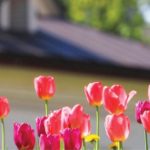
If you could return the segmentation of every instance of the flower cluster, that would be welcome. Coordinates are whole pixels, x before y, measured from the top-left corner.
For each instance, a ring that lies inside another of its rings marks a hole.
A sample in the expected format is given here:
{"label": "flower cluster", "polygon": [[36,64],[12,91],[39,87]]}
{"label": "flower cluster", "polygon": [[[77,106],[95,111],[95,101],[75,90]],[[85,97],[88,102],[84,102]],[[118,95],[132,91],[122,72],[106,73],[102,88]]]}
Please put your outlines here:
{"label": "flower cluster", "polygon": [[[90,115],[86,113],[81,105],[77,104],[71,108],[67,106],[53,111],[49,112],[48,107],[48,103],[55,94],[56,88],[55,81],[52,76],[39,76],[34,79],[34,83],[35,91],[38,97],[44,102],[45,108],[45,116],[37,117],[35,122],[36,126],[36,135],[34,129],[27,123],[14,123],[14,142],[18,150],[32,150],[36,147],[37,150],[82,150],[80,149],[86,150],[86,142],[94,143],[94,150],[101,150],[100,141],[100,109],[103,105],[105,109],[109,114],[106,116],[104,124],[105,129],[107,137],[113,142],[109,149],[119,150],[123,150],[123,142],[128,138],[130,130],[130,122],[129,117],[124,114],[130,101],[137,92],[133,90],[127,94],[123,86],[116,84],[109,87],[104,85],[100,82],[96,82],[90,83],[84,87],[84,91],[87,101],[96,111],[96,134],[91,134],[91,128]],[[135,110],[135,114],[137,122],[143,125],[145,131],[146,143],[146,150],[148,150],[147,133],[150,133],[150,85],[148,91],[148,100],[144,101],[139,101],[136,105]],[[5,117],[9,114],[10,108],[8,101],[6,97],[0,97],[0,118],[2,126],[2,145],[1,149],[6,150],[5,141],[5,134],[4,121]],[[37,140],[35,139],[37,134]]]}

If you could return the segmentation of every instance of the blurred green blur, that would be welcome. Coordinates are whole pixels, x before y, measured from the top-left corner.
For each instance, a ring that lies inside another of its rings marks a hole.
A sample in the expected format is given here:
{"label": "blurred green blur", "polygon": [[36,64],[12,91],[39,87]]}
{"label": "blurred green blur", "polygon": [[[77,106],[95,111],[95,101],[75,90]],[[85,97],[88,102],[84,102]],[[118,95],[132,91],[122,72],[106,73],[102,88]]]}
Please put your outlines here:
{"label": "blurred green blur", "polygon": [[69,18],[71,21],[89,26],[94,27],[98,29],[120,35],[127,38],[132,38],[137,40],[141,40],[142,38],[142,27],[144,23],[140,10],[138,6],[138,1],[134,0],[127,1],[123,0],[93,0],[58,0],[61,6],[63,6],[63,7],[66,12],[65,17]]}

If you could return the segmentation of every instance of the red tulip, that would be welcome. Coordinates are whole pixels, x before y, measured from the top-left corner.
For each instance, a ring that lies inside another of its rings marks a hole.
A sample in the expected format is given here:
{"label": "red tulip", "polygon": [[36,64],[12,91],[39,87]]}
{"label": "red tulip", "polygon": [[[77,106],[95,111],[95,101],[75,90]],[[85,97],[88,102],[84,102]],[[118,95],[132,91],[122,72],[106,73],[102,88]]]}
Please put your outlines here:
{"label": "red tulip", "polygon": [[46,134],[45,130],[44,121],[48,118],[45,116],[41,117],[40,117],[36,119],[36,127],[39,138],[41,134]]}
{"label": "red tulip", "polygon": [[40,137],[39,144],[40,146],[40,150],[60,150],[60,136],[58,135],[53,135],[47,134],[49,135],[43,135],[43,133]]}
{"label": "red tulip", "polygon": [[135,112],[135,117],[138,123],[142,123],[141,120],[141,115],[145,112],[143,111],[150,110],[150,102],[148,101],[139,101],[136,103]]}
{"label": "red tulip", "polygon": [[8,115],[10,111],[10,107],[8,101],[9,100],[5,97],[0,97],[0,119],[2,119],[6,117],[8,116],[6,115]]}
{"label": "red tulip", "polygon": [[71,129],[67,128],[62,131],[62,136],[64,140],[65,150],[80,150],[82,146],[82,144],[81,133],[79,129]]}
{"label": "red tulip", "polygon": [[106,110],[110,113],[115,114],[120,114],[124,112],[127,108],[127,105],[128,103],[131,99],[136,93],[136,91],[132,91],[128,94],[130,95],[127,95],[125,90],[124,89],[121,85],[114,85],[111,87],[105,87],[104,90],[103,97],[104,95],[103,99],[104,97],[104,106]]}
{"label": "red tulip", "polygon": [[59,131],[63,129],[61,121],[61,116],[62,110],[60,109],[58,110],[56,110],[49,115],[49,116],[45,121],[45,130],[47,134],[53,134],[51,135],[55,134],[59,134],[61,132]]}
{"label": "red tulip", "polygon": [[79,105],[75,105],[72,109],[69,116],[69,127],[73,129],[78,128],[80,129],[82,136],[83,137],[89,135],[91,130],[90,120],[90,116],[88,114],[84,113],[83,108],[82,106],[78,104]]}
{"label": "red tulip", "polygon": [[102,100],[103,86],[100,82],[92,82],[94,83],[89,83],[88,85],[84,87],[84,90],[88,103],[93,106],[100,106],[102,104]]}
{"label": "red tulip", "polygon": [[121,115],[110,115],[106,116],[105,121],[105,127],[106,133],[109,139],[113,142],[119,141],[123,141],[127,139],[129,135],[130,125],[130,121],[128,117],[123,114],[119,114]]}
{"label": "red tulip", "polygon": [[143,114],[141,114],[141,121],[145,129],[149,134],[150,132],[150,110],[146,111],[145,110]]}
{"label": "red tulip", "polygon": [[55,92],[55,82],[53,77],[51,76],[38,76],[40,77],[36,77],[34,80],[34,85],[36,93],[42,100],[48,100],[52,97],[54,96]]}
{"label": "red tulip", "polygon": [[31,127],[31,126],[25,123],[21,124],[15,123],[14,126],[14,141],[18,149],[19,150],[32,150],[34,149],[35,141],[34,131]]}

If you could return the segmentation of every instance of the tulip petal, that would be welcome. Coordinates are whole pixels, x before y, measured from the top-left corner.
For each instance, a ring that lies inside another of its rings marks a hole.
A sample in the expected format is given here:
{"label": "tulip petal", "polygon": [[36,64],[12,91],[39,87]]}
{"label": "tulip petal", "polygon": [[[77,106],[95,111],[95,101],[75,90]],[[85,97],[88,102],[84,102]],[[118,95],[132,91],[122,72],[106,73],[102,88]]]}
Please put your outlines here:
{"label": "tulip petal", "polygon": [[148,111],[144,111],[144,112],[141,116],[141,121],[145,129],[149,134],[150,132],[150,110],[146,110]]}
{"label": "tulip petal", "polygon": [[130,91],[130,92],[127,99],[127,103],[129,103],[129,102],[133,97],[134,96],[135,96],[137,92],[134,90]]}

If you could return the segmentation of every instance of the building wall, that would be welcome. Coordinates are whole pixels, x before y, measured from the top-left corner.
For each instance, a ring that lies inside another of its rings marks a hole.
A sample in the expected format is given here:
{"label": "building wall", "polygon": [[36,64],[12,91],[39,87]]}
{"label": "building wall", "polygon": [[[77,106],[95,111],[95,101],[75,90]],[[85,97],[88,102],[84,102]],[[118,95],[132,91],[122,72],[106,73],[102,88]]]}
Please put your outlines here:
{"label": "building wall", "polygon": [[1,4],[0,7],[0,28],[4,30],[8,30],[10,27],[10,1],[2,1],[0,4]]}
{"label": "building wall", "polygon": [[25,0],[11,0],[11,5],[10,10],[11,14],[10,12],[11,17],[10,18],[11,30],[15,30],[20,31],[27,30],[27,26],[28,22],[27,17],[27,2],[29,1]]}
{"label": "building wall", "polygon": [[57,16],[58,14],[58,9],[54,1],[52,0],[8,0],[3,2],[1,6],[2,10],[2,14],[0,14],[0,23],[3,29],[5,28],[6,29],[18,32],[35,32],[38,27],[38,14],[41,16]]}

